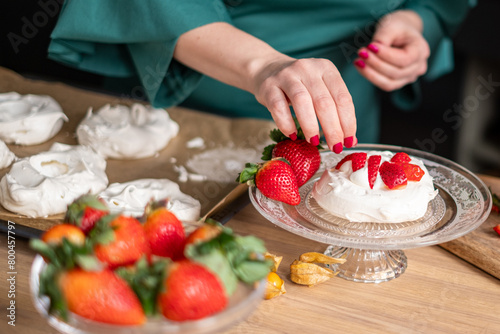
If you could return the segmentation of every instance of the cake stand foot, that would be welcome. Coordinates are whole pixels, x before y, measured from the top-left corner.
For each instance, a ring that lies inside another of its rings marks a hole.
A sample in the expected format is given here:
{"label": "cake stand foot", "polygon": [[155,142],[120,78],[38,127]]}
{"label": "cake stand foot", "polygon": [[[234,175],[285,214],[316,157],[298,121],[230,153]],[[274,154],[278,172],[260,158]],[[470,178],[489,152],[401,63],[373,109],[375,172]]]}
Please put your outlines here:
{"label": "cake stand foot", "polygon": [[332,266],[332,269],[338,271],[338,277],[355,282],[370,283],[378,283],[388,281],[396,278],[403,274],[407,266],[407,260],[406,256],[402,250],[375,250],[359,249],[333,246],[329,246],[326,250],[324,254],[333,257],[346,259],[345,263]]}

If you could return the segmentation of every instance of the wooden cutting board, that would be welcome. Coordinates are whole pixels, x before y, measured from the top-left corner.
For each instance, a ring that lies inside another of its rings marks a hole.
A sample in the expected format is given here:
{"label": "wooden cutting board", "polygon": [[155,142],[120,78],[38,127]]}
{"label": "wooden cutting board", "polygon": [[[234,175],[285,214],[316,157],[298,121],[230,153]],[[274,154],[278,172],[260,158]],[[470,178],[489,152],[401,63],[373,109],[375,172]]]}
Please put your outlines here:
{"label": "wooden cutting board", "polygon": [[[487,220],[478,228],[470,233],[462,237],[446,243],[440,244],[441,247],[469,262],[495,277],[500,279],[500,236],[492,228],[500,223],[500,215],[495,213],[491,213]],[[480,177],[487,186],[489,186],[494,193],[500,194],[500,178],[480,175]]]}

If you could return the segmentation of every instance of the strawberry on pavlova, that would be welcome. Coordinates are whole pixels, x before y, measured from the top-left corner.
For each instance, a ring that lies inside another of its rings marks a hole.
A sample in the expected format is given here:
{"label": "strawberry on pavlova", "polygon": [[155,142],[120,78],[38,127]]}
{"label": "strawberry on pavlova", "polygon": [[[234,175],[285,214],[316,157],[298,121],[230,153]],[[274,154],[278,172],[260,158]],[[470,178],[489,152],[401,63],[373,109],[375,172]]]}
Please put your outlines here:
{"label": "strawberry on pavlova", "polygon": [[355,222],[370,222],[395,223],[415,220],[422,217],[427,210],[429,202],[436,196],[438,191],[434,189],[432,178],[421,160],[412,158],[405,153],[401,152],[395,154],[388,151],[373,151],[369,152],[358,152],[347,155],[334,167],[326,170],[313,187],[312,196],[322,208],[336,216]]}

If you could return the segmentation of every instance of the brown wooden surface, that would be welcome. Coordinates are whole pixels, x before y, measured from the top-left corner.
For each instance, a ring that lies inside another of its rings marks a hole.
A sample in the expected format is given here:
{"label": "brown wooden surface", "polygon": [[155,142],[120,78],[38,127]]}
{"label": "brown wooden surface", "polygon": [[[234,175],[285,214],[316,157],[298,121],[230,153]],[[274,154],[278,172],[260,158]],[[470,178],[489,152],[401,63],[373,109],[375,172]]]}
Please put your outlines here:
{"label": "brown wooden surface", "polygon": [[[496,214],[491,214],[485,222],[480,227],[468,234],[462,237],[446,243],[441,244],[440,246],[469,262],[475,265],[494,276],[500,279],[500,236],[492,228],[500,223],[500,215]],[[498,178],[482,175],[481,178],[485,183],[495,194],[500,194],[500,181]]]}
{"label": "brown wooden surface", "polygon": [[[378,284],[353,283],[339,278],[334,278],[327,282],[311,288],[297,285],[289,281],[289,264],[303,252],[314,251],[323,252],[326,246],[289,233],[267,221],[249,204],[227,224],[239,234],[253,234],[265,240],[268,250],[284,257],[278,273],[285,279],[287,294],[269,301],[263,301],[249,318],[227,332],[232,334],[249,333],[403,333],[468,333],[487,334],[500,333],[500,281],[492,276],[438,246],[424,247],[405,251],[408,258],[408,268],[402,276],[392,281]],[[7,325],[6,308],[9,301],[6,283],[0,285],[0,333],[32,334],[56,333],[35,310],[32,304],[28,286],[28,276],[34,253],[28,249],[27,242],[22,239],[16,239],[16,328]],[[1,270],[0,279],[4,283],[8,277],[6,235],[2,233],[0,245]],[[500,179],[495,179],[496,183],[500,184]]]}

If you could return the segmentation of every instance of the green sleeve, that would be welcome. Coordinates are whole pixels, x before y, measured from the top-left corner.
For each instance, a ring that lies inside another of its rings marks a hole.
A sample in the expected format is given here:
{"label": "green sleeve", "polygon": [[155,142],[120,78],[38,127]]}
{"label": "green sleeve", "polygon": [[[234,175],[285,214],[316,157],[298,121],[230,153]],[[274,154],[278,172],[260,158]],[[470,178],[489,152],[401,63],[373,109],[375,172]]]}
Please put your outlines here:
{"label": "green sleeve", "polygon": [[174,48],[180,35],[197,27],[216,22],[231,22],[230,17],[222,0],[124,0],[120,1],[110,0],[70,0],[65,2],[56,25],[52,33],[49,48],[49,58],[83,70],[114,78],[127,78],[136,77],[152,104],[165,107],[177,104],[187,97],[194,89],[201,78],[201,74],[184,66],[173,59]]}
{"label": "green sleeve", "polygon": [[[466,16],[470,6],[471,0],[409,0],[404,4],[403,9],[413,10],[422,18],[424,27],[423,35],[429,45],[431,52],[428,62],[428,71],[423,77],[424,80],[432,80],[453,70],[454,66],[453,57],[453,46],[451,40],[452,36]],[[399,107],[403,109],[411,109],[420,103],[421,96],[419,82],[406,86],[402,89],[393,93],[392,98],[393,102]]]}

